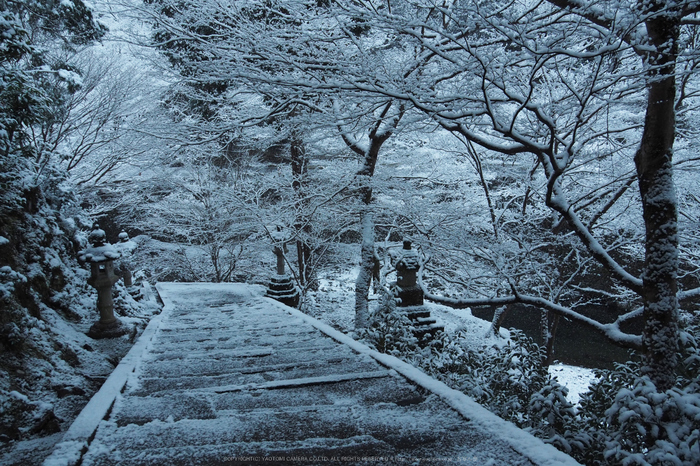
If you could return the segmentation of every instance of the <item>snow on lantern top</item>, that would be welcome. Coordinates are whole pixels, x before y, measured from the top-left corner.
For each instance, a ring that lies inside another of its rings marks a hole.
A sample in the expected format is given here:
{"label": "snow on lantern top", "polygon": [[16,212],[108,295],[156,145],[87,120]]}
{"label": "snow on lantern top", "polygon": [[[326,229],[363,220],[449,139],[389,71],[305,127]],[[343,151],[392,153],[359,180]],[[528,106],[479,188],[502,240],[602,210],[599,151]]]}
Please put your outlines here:
{"label": "snow on lantern top", "polygon": [[135,242],[131,240],[127,232],[123,231],[118,235],[119,240],[120,241],[113,246],[123,255],[132,255],[138,246]]}
{"label": "snow on lantern top", "polygon": [[396,265],[397,270],[401,269],[406,270],[418,270],[420,267],[420,259],[418,255],[415,251],[411,249],[411,241],[407,240],[403,242],[403,246],[402,255]]}
{"label": "snow on lantern top", "polygon": [[106,235],[105,231],[96,226],[94,226],[88,237],[89,242],[96,247],[103,246],[106,242]]}
{"label": "snow on lantern top", "polygon": [[79,253],[79,260],[94,263],[110,261],[121,257],[121,253],[110,244],[106,242],[106,233],[101,229],[95,226],[88,237],[91,245]]}
{"label": "snow on lantern top", "polygon": [[275,225],[267,228],[269,232],[271,237],[275,243],[282,243],[290,241],[291,236],[289,233],[288,229],[283,227],[279,225]]}

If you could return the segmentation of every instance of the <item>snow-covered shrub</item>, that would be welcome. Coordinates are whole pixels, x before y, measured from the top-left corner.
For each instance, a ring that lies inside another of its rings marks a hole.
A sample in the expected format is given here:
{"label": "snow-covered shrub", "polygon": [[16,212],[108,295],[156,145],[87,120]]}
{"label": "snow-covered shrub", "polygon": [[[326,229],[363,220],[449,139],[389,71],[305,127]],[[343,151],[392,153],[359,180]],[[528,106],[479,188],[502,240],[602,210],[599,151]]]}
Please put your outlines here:
{"label": "snow-covered shrub", "polygon": [[614,464],[637,465],[695,465],[700,457],[700,394],[691,389],[674,387],[664,392],[659,392],[648,377],[643,376],[637,379],[633,389],[623,389],[619,391],[612,406],[605,412],[609,431],[604,454],[605,459]]}
{"label": "snow-covered shrub", "polygon": [[13,439],[19,438],[20,434],[20,427],[25,419],[30,418],[34,407],[27,397],[15,391],[8,391],[0,388],[0,440],[4,442]]}
{"label": "snow-covered shrub", "polygon": [[700,393],[700,388],[698,378],[700,375],[700,348],[699,344],[700,336],[700,311],[693,312],[680,312],[680,324],[681,328],[680,337],[680,355],[679,359],[682,363],[677,367],[680,378],[686,381],[685,385],[695,384],[695,391]]}
{"label": "snow-covered shrub", "polygon": [[396,300],[392,294],[386,292],[381,295],[378,306],[370,311],[367,327],[359,331],[359,337],[367,342],[381,352],[398,356],[415,351],[418,346],[418,341],[413,332],[414,329],[410,320],[405,313],[399,310],[396,305]]}
{"label": "snow-covered shrub", "polygon": [[439,340],[421,351],[405,355],[413,364],[456,389],[467,392],[477,400],[487,399],[490,394],[483,391],[484,386],[476,382],[483,379],[484,367],[486,359],[485,355],[490,349],[484,348],[484,352],[472,349],[465,336],[464,331],[460,330],[454,334],[439,334]]}
{"label": "snow-covered shrub", "polygon": [[127,316],[131,317],[143,315],[143,307],[139,304],[138,299],[143,299],[139,289],[135,289],[133,296],[121,280],[114,284],[113,290],[114,310],[118,316]]}
{"label": "snow-covered shrub", "polygon": [[601,370],[596,373],[598,379],[581,398],[577,419],[579,430],[575,434],[578,439],[587,439],[586,445],[577,445],[570,454],[584,464],[637,465],[696,465],[700,456],[700,361],[696,340],[698,332],[697,317],[684,319],[677,380],[676,385],[667,391],[659,392],[647,376],[638,376],[642,373],[640,363],[633,361],[617,365],[614,370]]}
{"label": "snow-covered shrub", "polygon": [[583,443],[578,445],[569,453],[584,464],[605,464],[604,459],[605,444],[608,440],[608,427],[606,412],[613,404],[617,393],[621,390],[629,390],[634,386],[635,380],[640,368],[638,362],[630,361],[624,364],[616,364],[614,370],[601,369],[594,371],[595,377],[595,382],[591,384],[588,391],[580,395],[579,404],[577,408],[577,419],[578,429],[576,435]]}
{"label": "snow-covered shrub", "polygon": [[10,266],[0,267],[0,300],[6,300],[11,297],[15,290],[15,284],[21,282],[26,282],[27,278],[23,275],[15,271]]}
{"label": "snow-covered shrub", "polygon": [[553,445],[557,448],[567,453],[571,453],[573,449],[586,449],[590,444],[590,436],[579,433],[577,429],[575,407],[565,398],[568,392],[567,388],[560,385],[556,379],[549,377],[542,388],[531,396],[529,401],[528,412],[527,430],[534,435]]}
{"label": "snow-covered shrub", "polygon": [[[0,328],[0,344],[2,344],[3,349],[8,349],[16,351],[21,349],[28,335],[27,326],[13,322],[6,322]],[[20,319],[23,316],[19,315]]]}
{"label": "snow-covered shrub", "polygon": [[415,355],[414,360],[424,369],[456,388],[466,393],[502,417],[524,426],[531,395],[543,387],[548,374],[542,364],[541,351],[534,342],[518,331],[512,331],[512,339],[504,345],[478,350],[467,346],[463,341],[460,332],[453,336],[446,335],[442,341],[442,349],[428,359],[422,354]]}
{"label": "snow-covered shrub", "polygon": [[511,329],[511,338],[505,345],[480,348],[473,348],[465,334],[459,331],[454,334],[441,334],[435,342],[426,348],[413,347],[411,352],[402,351],[401,356],[434,377],[470,396],[493,412],[566,451],[570,451],[573,445],[585,444],[574,431],[575,411],[573,405],[566,400],[567,389],[559,384],[549,373],[545,363],[545,350],[520,331]]}
{"label": "snow-covered shrub", "polygon": [[567,389],[558,383],[549,373],[545,361],[545,349],[521,332],[511,329],[511,339],[502,347],[493,347],[491,352],[481,353],[483,360],[480,365],[479,377],[472,380],[472,386],[465,392],[475,398],[499,416],[565,450],[570,450],[569,432],[575,416],[573,405],[566,400]]}
{"label": "snow-covered shrub", "polygon": [[0,350],[10,349],[11,350],[20,350],[27,336],[27,321],[29,317],[19,309],[14,296],[16,289],[16,285],[26,283],[27,280],[25,276],[13,270],[8,266],[0,267],[0,306],[3,310],[0,314]]}

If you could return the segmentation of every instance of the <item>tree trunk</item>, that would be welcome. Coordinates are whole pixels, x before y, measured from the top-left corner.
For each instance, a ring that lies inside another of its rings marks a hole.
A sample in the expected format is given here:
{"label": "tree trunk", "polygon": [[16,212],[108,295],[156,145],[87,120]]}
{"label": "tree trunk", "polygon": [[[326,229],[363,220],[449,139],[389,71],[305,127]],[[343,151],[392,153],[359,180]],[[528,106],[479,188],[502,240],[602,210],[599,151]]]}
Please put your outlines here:
{"label": "tree trunk", "polygon": [[379,149],[378,145],[371,143],[369,152],[365,155],[365,163],[359,173],[361,182],[367,183],[360,188],[360,195],[363,205],[360,214],[360,224],[362,241],[361,246],[359,270],[356,281],[355,294],[355,328],[358,330],[367,326],[368,310],[368,299],[373,275],[375,258],[374,249],[374,218],[371,209],[373,191],[370,182],[375,167]]}
{"label": "tree trunk", "polygon": [[495,336],[501,338],[500,331],[502,325],[510,309],[510,305],[505,305],[496,309],[493,316],[491,326],[489,332]]}
{"label": "tree trunk", "polygon": [[[375,265],[374,242],[374,220],[371,209],[373,191],[371,182],[376,166],[380,149],[383,144],[392,134],[392,130],[379,131],[393,103],[388,101],[369,134],[369,145],[366,150],[361,149],[359,145],[354,142],[341,130],[342,137],[350,149],[363,157],[363,165],[356,175],[361,185],[358,191],[359,197],[363,205],[360,215],[360,221],[362,236],[360,267],[356,281],[355,300],[355,328],[359,330],[367,326],[368,310],[368,298]],[[401,106],[399,113],[389,124],[395,129],[403,114],[403,106]]]}
{"label": "tree trunk", "polygon": [[362,211],[360,220],[362,237],[360,267],[356,281],[355,292],[355,329],[359,330],[367,326],[368,312],[368,298],[372,277],[374,257],[374,219],[369,205],[365,205]]}
{"label": "tree trunk", "polygon": [[311,234],[312,228],[310,221],[304,214],[306,212],[305,187],[305,179],[308,168],[308,162],[302,138],[296,132],[292,137],[290,142],[291,162],[293,178],[293,185],[297,198],[296,206],[297,214],[295,221],[295,228],[298,240],[296,240],[299,284],[304,288],[313,288],[315,281],[312,275],[312,267],[310,266],[312,257],[312,250],[305,237]]}
{"label": "tree trunk", "polygon": [[[546,316],[545,323],[547,326],[547,337],[545,349],[546,349],[546,357],[544,363],[547,367],[554,363],[554,344],[556,336],[556,332],[559,324],[560,316],[556,315],[551,316],[551,312],[547,311],[545,312]],[[551,325],[550,322],[550,316],[551,318]]]}
{"label": "tree trunk", "polygon": [[679,340],[677,287],[678,253],[677,220],[677,207],[672,169],[673,146],[675,137],[675,62],[678,48],[679,20],[669,12],[667,16],[659,16],[647,21],[646,25],[651,44],[656,50],[646,55],[648,92],[648,103],[642,140],[635,157],[635,161],[643,208],[643,215],[646,232],[646,247],[643,277],[644,326],[642,342],[644,362],[642,373],[649,376],[660,392],[674,386]]}
{"label": "tree trunk", "polygon": [[[461,140],[467,149],[467,153],[472,160],[473,166],[478,174],[481,186],[485,196],[490,216],[495,239],[499,240],[497,220],[495,211],[490,194],[488,184],[485,178],[483,167],[480,157],[472,142],[468,140],[459,139]],[[527,201],[527,192],[526,194],[525,204]]]}

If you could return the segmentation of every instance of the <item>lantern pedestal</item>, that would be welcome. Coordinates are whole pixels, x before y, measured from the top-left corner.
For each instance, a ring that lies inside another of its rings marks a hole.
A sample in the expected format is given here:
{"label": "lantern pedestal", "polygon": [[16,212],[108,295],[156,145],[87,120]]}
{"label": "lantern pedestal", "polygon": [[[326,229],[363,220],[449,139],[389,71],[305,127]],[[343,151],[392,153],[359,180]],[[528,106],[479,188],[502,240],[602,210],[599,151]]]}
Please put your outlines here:
{"label": "lantern pedestal", "polygon": [[114,304],[112,294],[112,286],[119,278],[114,272],[114,264],[112,259],[100,262],[95,262],[91,263],[91,276],[88,280],[88,284],[96,288],[98,294],[97,301],[97,308],[100,315],[99,321],[92,325],[87,334],[90,337],[96,339],[119,337],[128,333],[129,329],[121,323],[114,314]]}
{"label": "lantern pedestal", "polygon": [[129,333],[130,329],[117,319],[116,318],[115,322],[108,324],[98,321],[92,325],[87,333],[87,336],[94,339],[117,338]]}
{"label": "lantern pedestal", "polygon": [[266,294],[266,296],[276,300],[288,306],[296,308],[298,306],[300,298],[299,293],[290,276],[285,274],[286,275],[279,275],[271,277],[269,285]]}
{"label": "lantern pedestal", "polygon": [[276,276],[271,277],[266,296],[276,300],[290,307],[297,307],[300,299],[299,292],[292,279],[285,271],[285,263],[284,254],[286,251],[286,244],[282,248],[275,246],[273,250],[276,256]]}

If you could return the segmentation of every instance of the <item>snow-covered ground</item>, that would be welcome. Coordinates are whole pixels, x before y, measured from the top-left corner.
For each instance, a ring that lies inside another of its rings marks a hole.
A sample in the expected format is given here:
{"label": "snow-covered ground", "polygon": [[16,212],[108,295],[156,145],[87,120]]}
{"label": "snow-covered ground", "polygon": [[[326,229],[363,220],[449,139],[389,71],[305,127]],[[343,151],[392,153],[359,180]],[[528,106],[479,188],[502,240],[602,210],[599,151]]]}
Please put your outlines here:
{"label": "snow-covered ground", "polygon": [[[346,333],[350,333],[353,329],[354,315],[354,282],[357,275],[357,268],[339,271],[333,276],[326,274],[319,277],[319,291],[311,293],[303,310],[307,313]],[[501,342],[490,334],[491,323],[472,315],[470,309],[456,309],[433,303],[425,302],[426,307],[430,309],[432,314],[445,328],[446,332],[452,333],[460,329],[475,348],[502,343],[509,337],[508,329],[501,329]],[[572,404],[577,404],[581,393],[586,392],[591,382],[596,380],[592,369],[556,363],[549,367],[550,374],[556,377],[559,383],[567,387],[569,391],[567,398]],[[370,295],[371,305],[378,302],[379,295]]]}
{"label": "snow-covered ground", "polygon": [[550,374],[557,377],[558,382],[566,387],[570,390],[567,396],[568,401],[575,405],[579,402],[580,394],[586,392],[591,383],[596,380],[595,376],[592,369],[558,363],[550,366],[549,369]]}

